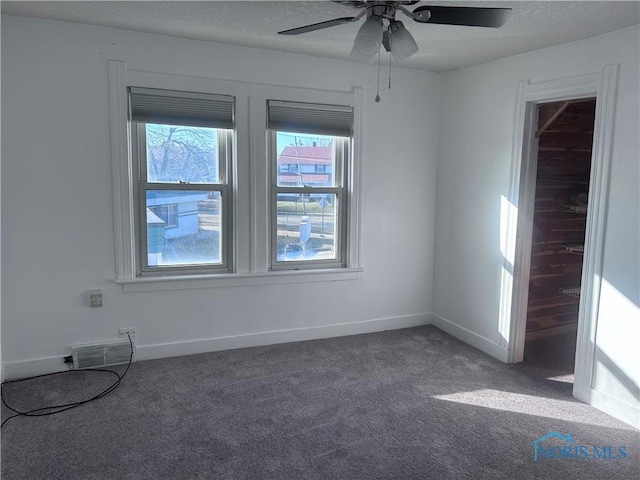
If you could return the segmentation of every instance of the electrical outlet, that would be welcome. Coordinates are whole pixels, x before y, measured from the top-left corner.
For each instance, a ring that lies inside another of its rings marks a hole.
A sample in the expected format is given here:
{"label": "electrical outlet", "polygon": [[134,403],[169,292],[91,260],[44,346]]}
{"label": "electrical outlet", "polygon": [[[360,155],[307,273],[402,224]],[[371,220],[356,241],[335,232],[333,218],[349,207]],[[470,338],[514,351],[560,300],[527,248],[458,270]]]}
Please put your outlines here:
{"label": "electrical outlet", "polygon": [[134,327],[130,327],[126,328],[120,328],[119,331],[119,337],[127,338],[128,337],[134,338],[137,334],[137,329]]}
{"label": "electrical outlet", "polygon": [[87,292],[87,294],[89,306],[93,308],[98,307],[103,307],[103,295],[102,290],[98,289],[94,290],[91,290]]}

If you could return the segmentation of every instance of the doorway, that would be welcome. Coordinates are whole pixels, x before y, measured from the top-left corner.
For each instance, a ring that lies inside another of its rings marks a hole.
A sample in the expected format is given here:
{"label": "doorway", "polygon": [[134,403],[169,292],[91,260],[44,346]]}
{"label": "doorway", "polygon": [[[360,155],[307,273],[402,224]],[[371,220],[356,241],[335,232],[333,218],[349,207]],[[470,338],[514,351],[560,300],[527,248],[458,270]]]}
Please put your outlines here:
{"label": "doorway", "polygon": [[537,152],[533,206],[533,223],[528,278],[528,294],[523,365],[563,376],[564,381],[573,383],[584,249],[588,204],[596,102],[595,97],[537,104]]}
{"label": "doorway", "polygon": [[523,362],[529,290],[529,271],[531,255],[537,159],[538,104],[596,97],[596,106],[586,228],[579,301],[573,396],[579,400],[610,413],[615,410],[620,414],[624,407],[612,407],[592,386],[597,338],[598,311],[603,275],[604,241],[606,232],[606,216],[609,193],[609,176],[611,168],[617,84],[619,73],[619,64],[605,65],[597,72],[570,77],[542,81],[520,80],[517,85],[510,185],[506,199],[513,208],[509,209],[505,222],[505,258],[507,270],[513,272],[511,277],[507,276],[503,285],[504,309],[509,314],[504,326],[504,334],[507,345],[507,363]]}

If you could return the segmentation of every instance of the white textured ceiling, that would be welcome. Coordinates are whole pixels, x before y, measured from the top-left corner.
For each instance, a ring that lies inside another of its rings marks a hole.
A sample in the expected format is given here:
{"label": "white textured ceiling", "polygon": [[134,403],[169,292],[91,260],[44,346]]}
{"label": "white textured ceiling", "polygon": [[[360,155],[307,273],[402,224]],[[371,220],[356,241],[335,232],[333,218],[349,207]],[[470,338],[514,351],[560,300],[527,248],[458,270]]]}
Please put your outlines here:
{"label": "white textured ceiling", "polygon": [[[361,22],[343,25],[297,36],[279,36],[277,31],[346,16],[355,16],[360,10],[328,1],[235,1],[79,1],[1,1],[2,14],[66,21],[235,45],[348,60],[353,41]],[[640,23],[640,3],[636,1],[476,1],[456,2],[422,1],[408,9],[423,5],[444,5],[488,7],[509,7],[514,10],[507,23],[500,29],[422,24],[414,22],[399,13],[396,18],[404,21],[421,49],[418,53],[398,64],[405,67],[434,71],[447,71],[571,41],[594,36]]]}

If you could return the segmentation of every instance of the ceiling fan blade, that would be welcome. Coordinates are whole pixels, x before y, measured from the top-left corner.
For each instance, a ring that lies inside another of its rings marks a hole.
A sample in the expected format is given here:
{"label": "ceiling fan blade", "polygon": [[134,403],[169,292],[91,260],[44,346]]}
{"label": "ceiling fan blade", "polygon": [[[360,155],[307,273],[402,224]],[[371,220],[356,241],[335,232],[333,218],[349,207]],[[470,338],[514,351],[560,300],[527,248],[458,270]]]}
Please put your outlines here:
{"label": "ceiling fan blade", "polygon": [[352,22],[359,19],[361,17],[343,17],[335,19],[308,25],[287,30],[278,32],[278,34],[285,35],[296,35],[310,32],[339,25]]}
{"label": "ceiling fan blade", "polygon": [[511,8],[489,8],[467,7],[433,6],[421,6],[412,11],[415,14],[428,11],[432,14],[427,19],[415,18],[413,19],[420,23],[428,23],[469,26],[490,27],[496,28],[502,26],[507,20],[511,12]]}
{"label": "ceiling fan blade", "polygon": [[365,1],[351,1],[335,0],[331,0],[335,3],[341,4],[345,6],[348,6],[356,8],[360,8],[365,7],[367,2]]}

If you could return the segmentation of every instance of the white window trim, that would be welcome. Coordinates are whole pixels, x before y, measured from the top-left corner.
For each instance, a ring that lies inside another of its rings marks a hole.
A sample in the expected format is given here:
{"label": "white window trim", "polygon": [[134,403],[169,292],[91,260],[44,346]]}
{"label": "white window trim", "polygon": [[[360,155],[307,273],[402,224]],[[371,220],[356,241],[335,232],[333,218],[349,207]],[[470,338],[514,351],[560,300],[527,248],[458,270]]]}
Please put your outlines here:
{"label": "white window trim", "polygon": [[[362,89],[354,86],[351,91],[324,91],[295,87],[286,87],[134,70],[128,68],[125,62],[114,60],[108,62],[111,161],[112,165],[116,284],[122,284],[124,292],[168,290],[350,280],[358,279],[363,270],[360,260],[361,193],[362,168],[360,140],[362,136]],[[134,177],[130,164],[131,152],[127,118],[128,107],[127,86],[135,86],[231,95],[236,96],[236,140],[233,170],[236,174],[231,185],[234,201],[231,223],[234,229],[232,255],[228,260],[234,267],[234,273],[137,277],[136,255],[135,216],[133,199]],[[349,183],[350,200],[348,220],[348,250],[347,267],[339,268],[286,271],[270,271],[268,181],[269,183],[266,130],[266,102],[267,98],[279,98],[290,101],[353,105],[354,109],[353,145]]]}

